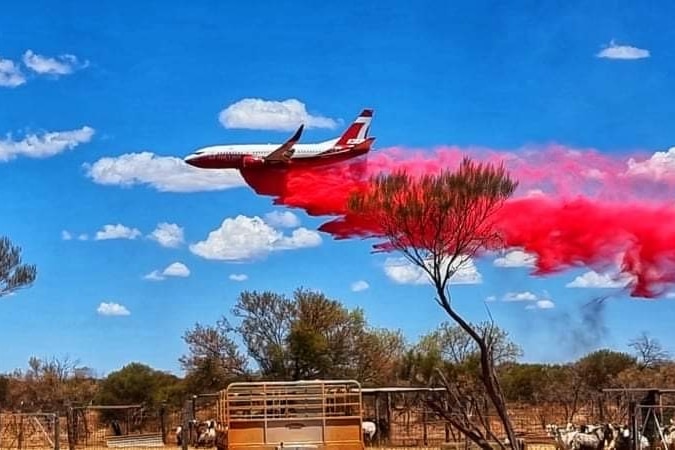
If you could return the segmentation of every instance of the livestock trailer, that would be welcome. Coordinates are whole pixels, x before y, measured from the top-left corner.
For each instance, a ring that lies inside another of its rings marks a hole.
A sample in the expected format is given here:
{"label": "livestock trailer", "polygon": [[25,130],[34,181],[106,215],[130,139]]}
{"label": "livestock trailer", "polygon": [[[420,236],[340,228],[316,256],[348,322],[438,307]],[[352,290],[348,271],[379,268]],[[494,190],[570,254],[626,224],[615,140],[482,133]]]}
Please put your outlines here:
{"label": "livestock trailer", "polygon": [[250,382],[232,383],[220,393],[218,415],[219,422],[227,427],[226,444],[228,450],[275,450],[283,448],[327,450],[364,450],[362,427],[362,400],[360,383],[352,380],[314,380],[290,382]]}

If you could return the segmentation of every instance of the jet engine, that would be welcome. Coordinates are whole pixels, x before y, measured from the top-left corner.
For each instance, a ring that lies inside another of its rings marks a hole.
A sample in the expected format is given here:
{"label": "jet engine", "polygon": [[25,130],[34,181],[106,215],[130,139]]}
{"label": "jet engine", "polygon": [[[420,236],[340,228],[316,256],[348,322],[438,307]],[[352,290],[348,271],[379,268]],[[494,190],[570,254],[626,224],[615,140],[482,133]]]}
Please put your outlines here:
{"label": "jet engine", "polygon": [[242,168],[258,167],[262,166],[265,164],[265,160],[262,158],[248,155],[243,157],[242,162]]}

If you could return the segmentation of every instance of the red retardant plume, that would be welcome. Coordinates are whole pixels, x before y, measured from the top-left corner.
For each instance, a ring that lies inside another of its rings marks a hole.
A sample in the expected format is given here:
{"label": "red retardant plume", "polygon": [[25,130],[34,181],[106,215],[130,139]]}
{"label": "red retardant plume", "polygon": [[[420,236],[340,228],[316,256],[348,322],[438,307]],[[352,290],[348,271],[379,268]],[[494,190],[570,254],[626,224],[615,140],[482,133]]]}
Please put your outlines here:
{"label": "red retardant plume", "polygon": [[403,169],[412,175],[436,173],[443,169],[456,168],[465,154],[478,161],[504,162],[512,178],[520,183],[515,195],[503,204],[496,217],[496,228],[503,236],[506,248],[519,248],[537,256],[535,273],[541,275],[558,272],[571,267],[585,266],[597,270],[619,270],[624,277],[629,275],[631,295],[650,298],[660,295],[675,278],[675,149],[653,155],[633,155],[629,157],[606,156],[593,150],[570,149],[560,146],[551,146],[544,149],[507,152],[479,149],[440,148],[432,152],[415,151],[393,148],[381,150],[365,159],[356,159],[328,166],[287,170],[241,170],[245,180],[257,193],[274,197],[274,203],[299,208],[314,216],[337,216],[319,228],[339,239],[361,237],[382,237],[377,223],[348,213],[347,202],[353,191],[366,188],[370,176]]}

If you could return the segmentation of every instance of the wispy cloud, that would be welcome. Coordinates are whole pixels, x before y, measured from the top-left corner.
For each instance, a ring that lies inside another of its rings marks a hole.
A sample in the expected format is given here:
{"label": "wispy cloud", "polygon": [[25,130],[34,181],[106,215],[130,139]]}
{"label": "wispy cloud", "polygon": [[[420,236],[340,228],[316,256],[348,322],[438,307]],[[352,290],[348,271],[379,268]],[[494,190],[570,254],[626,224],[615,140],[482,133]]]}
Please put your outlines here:
{"label": "wispy cloud", "polygon": [[246,281],[248,278],[249,277],[245,274],[230,274],[228,278],[233,281],[237,281],[239,282]]}
{"label": "wispy cloud", "polygon": [[[545,292],[543,296],[538,295],[530,291],[523,291],[521,292],[510,292],[504,295],[501,299],[502,302],[525,304],[525,309],[531,310],[536,309],[551,309],[555,307],[555,304],[548,294]],[[486,298],[487,303],[497,301],[497,296],[490,296]]]}
{"label": "wispy cloud", "polygon": [[43,75],[51,75],[58,76],[70,74],[79,69],[87,67],[89,65],[88,61],[79,61],[76,56],[69,54],[65,54],[54,57],[49,57],[37,54],[29,49],[24,54],[22,59],[25,66],[35,73]]}
{"label": "wispy cloud", "polygon": [[73,236],[72,235],[69,231],[65,230],[62,230],[61,235],[62,240],[72,240]]}
{"label": "wispy cloud", "polygon": [[190,245],[191,252],[206,259],[237,261],[259,258],[264,258],[271,252],[275,251],[288,250],[319,246],[322,241],[318,232],[304,228],[297,228],[289,235],[285,235],[264,222],[260,217],[249,217],[241,215],[234,218],[226,218],[218,229],[210,232],[206,240]]}
{"label": "wispy cloud", "polygon": [[610,44],[605,48],[595,55],[600,58],[615,59],[630,60],[646,58],[650,57],[650,50],[642,49],[633,46],[625,45],[617,45],[614,40],[611,40]]}
{"label": "wispy cloud", "polygon": [[134,228],[130,228],[121,224],[113,225],[109,224],[104,226],[102,230],[97,232],[94,239],[97,240],[125,239],[135,239],[141,235],[141,233],[138,229]]}
{"label": "wispy cloud", "polygon": [[540,299],[531,304],[527,305],[524,309],[551,309],[555,308],[555,304],[552,300],[546,299]]}
{"label": "wispy cloud", "polygon": [[366,281],[362,280],[358,280],[360,281],[353,282],[350,287],[353,292],[358,292],[366,290],[369,288],[369,284]]}
{"label": "wispy cloud", "polygon": [[124,306],[120,304],[113,302],[103,302],[98,306],[97,311],[99,315],[108,316],[127,316],[131,314],[129,310]]}
{"label": "wispy cloud", "polygon": [[[426,284],[430,283],[429,277],[423,269],[413,264],[404,257],[389,257],[385,259],[384,270],[388,278],[398,284]],[[482,283],[482,277],[472,259],[465,259],[464,262],[450,279],[450,284],[478,284]]]}
{"label": "wispy cloud", "polygon": [[80,129],[68,131],[45,132],[40,134],[30,134],[19,140],[15,140],[10,133],[4,139],[0,139],[0,162],[4,162],[9,161],[21,156],[32,158],[46,158],[60,153],[66,150],[72,149],[81,144],[89,142],[92,138],[95,132],[93,128],[85,126]]}
{"label": "wispy cloud", "polygon": [[296,99],[289,99],[282,101],[274,101],[255,98],[245,98],[229,106],[219,113],[219,122],[226,128],[290,131],[302,124],[307,128],[323,128],[334,129],[338,125],[338,121],[325,117],[311,114],[307,112],[305,104]]}
{"label": "wispy cloud", "polygon": [[523,251],[519,250],[508,251],[504,256],[497,258],[493,261],[494,266],[499,267],[513,268],[520,267],[534,267],[536,261],[536,257]]}
{"label": "wispy cloud", "polygon": [[206,170],[196,168],[187,164],[181,159],[174,157],[162,157],[149,152],[123,154],[117,157],[104,157],[92,164],[85,163],[84,168],[88,176],[96,183],[104,185],[130,186],[142,184],[148,185],[161,192],[185,192],[218,191],[246,185],[239,171],[233,169],[215,170]]}
{"label": "wispy cloud", "polygon": [[15,88],[25,83],[26,79],[24,75],[21,71],[19,65],[12,60],[0,58],[0,87],[4,87]]}
{"label": "wispy cloud", "polygon": [[156,228],[148,237],[161,245],[161,246],[169,248],[177,248],[184,243],[184,229],[176,224],[164,223],[159,223]]}
{"label": "wispy cloud", "polygon": [[578,276],[572,281],[566,284],[566,287],[571,288],[622,288],[627,286],[631,280],[631,276],[613,276],[609,274],[601,274],[594,271],[589,271],[579,276]]}
{"label": "wispy cloud", "polygon": [[274,227],[294,228],[300,226],[300,221],[298,217],[293,213],[289,211],[273,211],[265,215],[265,222]]}
{"label": "wispy cloud", "polygon": [[503,301],[511,302],[528,301],[533,301],[537,300],[537,296],[531,292],[526,291],[524,292],[514,292],[508,293],[504,296]]}

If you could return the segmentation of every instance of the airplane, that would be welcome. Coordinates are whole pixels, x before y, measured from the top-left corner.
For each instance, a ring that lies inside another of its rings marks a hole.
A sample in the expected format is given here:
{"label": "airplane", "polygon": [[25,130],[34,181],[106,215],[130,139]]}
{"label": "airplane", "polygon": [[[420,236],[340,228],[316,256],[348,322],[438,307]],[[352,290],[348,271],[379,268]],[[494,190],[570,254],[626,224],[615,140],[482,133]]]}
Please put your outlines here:
{"label": "airplane", "polygon": [[340,137],[319,143],[307,144],[297,144],[304,129],[304,124],[300,125],[296,132],[284,144],[248,144],[218,145],[201,148],[184,158],[185,163],[195,167],[207,169],[218,169],[231,168],[238,169],[261,168],[286,168],[298,165],[317,165],[328,164],[353,158],[368,153],[375,138],[368,135],[373,113],[373,109],[363,109],[361,113]]}

